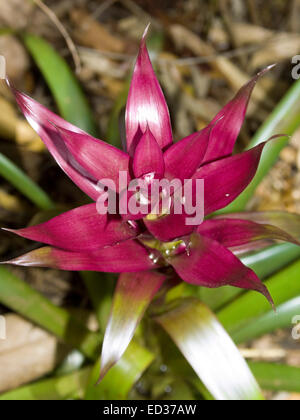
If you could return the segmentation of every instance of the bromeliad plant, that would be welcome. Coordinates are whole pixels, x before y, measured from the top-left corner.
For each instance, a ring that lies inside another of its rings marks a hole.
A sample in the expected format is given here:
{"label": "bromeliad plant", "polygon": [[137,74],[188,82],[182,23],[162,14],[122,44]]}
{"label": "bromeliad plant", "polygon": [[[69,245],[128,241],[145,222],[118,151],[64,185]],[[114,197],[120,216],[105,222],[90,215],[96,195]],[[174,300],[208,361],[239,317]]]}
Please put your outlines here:
{"label": "bromeliad plant", "polygon": [[[293,234],[295,224],[299,224],[300,216],[282,213],[246,213],[217,216],[213,213],[227,206],[244,191],[255,175],[266,142],[241,154],[233,155],[234,146],[244,120],[249,99],[257,81],[268,69],[260,73],[239,91],[234,99],[223,108],[208,127],[173,144],[169,111],[146,49],[146,32],[143,37],[133,76],[126,109],[126,151],[122,151],[91,136],[53,113],[26,95],[12,88],[20,107],[28,121],[41,137],[51,154],[64,171],[94,202],[60,215],[42,224],[19,230],[8,230],[18,235],[47,245],[5,263],[24,266],[121,273],[117,285],[111,313],[103,342],[101,370],[101,379],[122,356],[129,344],[140,321],[157,292],[161,291],[159,302],[163,302],[164,292],[173,285],[183,281],[194,285],[215,288],[227,285],[260,292],[273,304],[273,300],[267,289],[254,272],[242,264],[238,256],[250,250],[262,248],[277,240],[300,244]],[[192,200],[196,201],[196,180],[204,180],[204,205],[205,221],[197,226],[186,224],[187,213],[178,214],[174,211],[177,197],[174,192],[169,210],[154,215],[149,208],[147,214],[99,214],[96,203],[103,192],[99,186],[98,180],[107,179],[112,180],[120,201],[123,193],[119,181],[119,172],[126,173],[128,180],[139,179],[145,181],[150,188],[154,180],[192,180]],[[178,326],[181,322],[178,312],[174,320]],[[192,313],[185,313],[184,309],[181,315],[193,318]],[[162,314],[159,322],[163,325],[164,319]]]}

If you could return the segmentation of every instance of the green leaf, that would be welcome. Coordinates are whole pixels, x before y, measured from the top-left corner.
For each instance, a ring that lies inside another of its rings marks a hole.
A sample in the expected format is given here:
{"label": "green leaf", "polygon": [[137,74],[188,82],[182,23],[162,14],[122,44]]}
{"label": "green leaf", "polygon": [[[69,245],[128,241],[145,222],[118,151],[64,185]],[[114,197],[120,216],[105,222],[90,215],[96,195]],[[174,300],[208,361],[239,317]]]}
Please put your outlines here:
{"label": "green leaf", "polygon": [[0,395],[0,400],[64,400],[71,397],[74,394],[83,393],[88,381],[91,370],[89,367],[75,372],[68,375],[50,378],[30,384]]}
{"label": "green leaf", "polygon": [[284,244],[275,245],[267,248],[258,252],[241,258],[241,261],[246,265],[255,271],[259,278],[264,279],[274,274],[294,261],[300,258],[300,247],[296,245],[288,243],[282,243]]}
{"label": "green leaf", "polygon": [[114,367],[110,370],[102,381],[97,385],[95,385],[99,378],[100,366],[100,361],[94,366],[92,374],[90,378],[85,397],[86,400],[125,400],[133,386],[140,378],[143,373],[153,361],[154,356],[151,352],[132,341],[126,351],[124,355]]}
{"label": "green leaf", "polygon": [[295,392],[300,393],[300,368],[284,365],[278,364],[274,364],[251,362],[249,364],[250,368],[257,379],[262,388],[266,390],[277,391]]}
{"label": "green leaf", "polygon": [[146,271],[137,273],[124,273],[120,275],[114,295],[111,312],[105,333],[102,350],[101,361],[101,368],[100,379],[102,379],[108,371],[122,356],[134,335],[135,331],[145,312],[155,295],[159,290],[165,280],[165,276],[156,272]]}
{"label": "green leaf", "polygon": [[46,298],[33,289],[27,284],[5,268],[0,266],[0,303],[11,309],[62,339],[65,343],[79,350],[89,358],[95,360],[98,355],[101,339],[98,334],[90,331],[66,310],[62,308],[57,307]]}
{"label": "green leaf", "polygon": [[54,208],[54,204],[45,192],[33,181],[20,169],[11,161],[7,157],[0,153],[0,175],[13,185],[14,187],[30,200],[38,207],[43,210],[49,210]]}
{"label": "green leaf", "polygon": [[61,115],[67,120],[92,135],[97,136],[97,129],[90,108],[79,84],[66,62],[55,50],[48,42],[34,35],[24,33],[23,38],[25,45],[31,54],[44,77],[54,97]]}
{"label": "green leaf", "polygon": [[300,316],[300,296],[297,297],[286,302],[278,307],[276,315],[272,310],[262,316],[256,318],[247,325],[235,332],[232,336],[234,340],[237,344],[252,340],[265,334],[270,333],[278,329],[281,329],[289,327],[292,325],[292,319],[296,316]]}
{"label": "green leaf", "polygon": [[[127,398],[128,394],[143,373],[154,360],[154,355],[149,351],[134,341],[132,341],[122,358],[108,373],[99,385],[95,385],[99,378],[100,368],[100,360],[96,363],[91,374],[88,385],[85,398],[89,400],[101,400],[110,399],[114,400]],[[111,310],[114,279],[112,275],[97,273],[85,272],[80,274],[82,274],[95,310],[100,327],[101,332],[105,332],[105,327]]]}
{"label": "green leaf", "polygon": [[[286,94],[263,125],[256,133],[254,137],[248,146],[248,148],[254,147],[258,144],[277,134],[293,135],[300,125],[300,81],[297,81]],[[269,143],[264,150],[260,164],[256,175],[251,183],[247,188],[232,204],[217,213],[231,213],[244,210],[247,204],[253,195],[257,187],[275,163],[281,150],[285,147],[289,140],[290,139],[283,138]]]}
{"label": "green leaf", "polygon": [[126,103],[129,91],[130,84],[130,80],[127,80],[121,92],[116,100],[109,119],[107,131],[106,135],[107,137],[107,141],[112,145],[118,148],[122,148],[122,143],[120,133],[122,129],[125,131],[125,117],[124,120],[123,128],[121,122],[122,114],[122,110],[126,111],[125,110]]}
{"label": "green leaf", "polygon": [[97,319],[98,321],[100,331],[104,335],[109,316],[111,309],[113,292],[116,278],[117,278],[115,274],[108,273],[92,272],[80,272],[81,276],[83,279]]}
{"label": "green leaf", "polygon": [[[256,318],[270,311],[270,307],[267,301],[257,293],[253,292],[248,292],[223,309],[218,313],[218,317],[227,330],[232,334],[243,327]],[[299,279],[300,261],[297,262],[276,274],[265,283],[273,297],[276,307],[300,295],[300,284]],[[276,317],[275,312],[273,317]]]}
{"label": "green leaf", "polygon": [[259,388],[246,363],[242,357],[239,351],[212,312],[206,306],[196,299],[190,298],[179,301],[176,305],[175,301],[170,310],[156,317],[155,320],[166,330],[212,395],[219,400],[259,400],[263,399]]}

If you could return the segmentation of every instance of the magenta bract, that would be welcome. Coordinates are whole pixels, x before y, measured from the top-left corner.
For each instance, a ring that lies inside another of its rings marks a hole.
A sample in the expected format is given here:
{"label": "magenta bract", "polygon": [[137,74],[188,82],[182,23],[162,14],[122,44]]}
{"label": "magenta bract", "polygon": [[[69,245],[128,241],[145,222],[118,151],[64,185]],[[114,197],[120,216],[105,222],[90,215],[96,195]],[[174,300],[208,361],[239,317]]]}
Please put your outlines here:
{"label": "magenta bract", "polygon": [[[127,273],[121,275],[116,292],[117,296],[112,312],[104,344],[102,375],[121,357],[134,333],[137,323],[161,285],[169,279],[179,279],[199,286],[214,287],[229,285],[261,292],[272,302],[269,292],[253,271],[243,265],[235,254],[254,247],[255,242],[259,248],[271,240],[280,240],[298,243],[293,234],[295,224],[299,225],[299,216],[279,213],[229,215],[211,219],[198,226],[190,226],[185,223],[185,214],[177,214],[173,211],[176,198],[174,193],[170,212],[160,214],[155,217],[151,214],[139,214],[134,217],[129,214],[99,215],[95,204],[80,207],[39,225],[13,231],[23,237],[50,245],[33,251],[7,262],[14,265],[51,267],[67,270],[86,270]],[[163,94],[153,69],[146,49],[146,32],[143,37],[134,71],[126,108],[126,124],[127,150],[123,151],[93,137],[65,121],[26,95],[12,88],[18,103],[28,121],[37,132],[56,161],[73,182],[96,202],[102,192],[97,182],[104,177],[115,182],[115,191],[122,197],[122,189],[118,182],[120,170],[128,176],[128,181],[133,178],[146,179],[150,186],[154,179],[180,180],[185,181],[191,179],[193,184],[192,193],[194,199],[197,190],[194,185],[198,179],[204,179],[204,211],[205,217],[226,206],[242,193],[254,177],[266,142],[239,155],[231,155],[244,120],[250,96],[257,81],[268,69],[259,74],[240,90],[232,101],[227,104],[206,128],[173,144],[169,111]],[[132,311],[123,311],[118,302],[124,301],[124,296],[132,301]],[[120,335],[124,334],[124,342],[119,347]],[[110,347],[116,350],[113,354],[109,354]],[[127,285],[135,284],[134,290]]]}

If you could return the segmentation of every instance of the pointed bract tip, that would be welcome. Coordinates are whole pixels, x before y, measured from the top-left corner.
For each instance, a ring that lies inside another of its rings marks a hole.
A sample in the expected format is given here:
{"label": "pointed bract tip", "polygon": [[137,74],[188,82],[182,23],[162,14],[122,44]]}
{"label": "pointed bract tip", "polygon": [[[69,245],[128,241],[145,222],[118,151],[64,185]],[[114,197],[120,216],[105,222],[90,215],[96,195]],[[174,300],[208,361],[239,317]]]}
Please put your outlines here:
{"label": "pointed bract tip", "polygon": [[267,70],[270,70],[274,68],[279,64],[276,63],[274,63],[270,65],[267,67]]}
{"label": "pointed bract tip", "polygon": [[4,79],[6,83],[8,88],[11,89],[14,95],[19,96],[20,94],[20,92],[16,89],[11,81],[7,75],[6,75],[5,79]]}
{"label": "pointed bract tip", "polygon": [[272,309],[273,309],[276,314],[277,312],[277,310],[273,299],[268,289],[264,284],[261,291],[261,292],[267,299],[272,307]]}
{"label": "pointed bract tip", "polygon": [[114,363],[112,362],[108,364],[102,368],[102,366],[101,366],[99,378],[96,384],[99,385],[102,381],[109,371],[116,363],[116,362]]}
{"label": "pointed bract tip", "polygon": [[146,28],[145,29],[145,30],[142,37],[142,41],[145,41],[147,37],[151,24],[151,22],[149,22]]}
{"label": "pointed bract tip", "polygon": [[61,135],[66,134],[67,129],[66,131],[63,127],[60,127],[52,121],[48,119],[47,118],[47,122],[55,128],[55,129],[58,133],[59,134]]}
{"label": "pointed bract tip", "polygon": [[277,66],[277,63],[270,65],[263,69],[259,72],[257,74],[257,78],[259,78],[264,75],[271,70]]}
{"label": "pointed bract tip", "polygon": [[0,265],[17,265],[15,266],[20,265],[17,260],[19,259],[17,258],[11,258],[13,259],[5,260],[0,262]]}
{"label": "pointed bract tip", "polygon": [[101,372],[99,378],[96,383],[96,385],[100,385],[100,384],[104,378],[107,372]]}
{"label": "pointed bract tip", "polygon": [[[146,123],[146,127],[144,131],[144,134],[149,134],[153,135],[150,128],[148,120]],[[142,128],[140,126],[141,131],[143,132]]]}
{"label": "pointed bract tip", "polygon": [[47,122],[55,128],[58,133],[59,134],[65,136],[68,141],[70,135],[70,131],[66,129],[63,127],[59,126],[55,123],[52,121],[48,119],[47,118]]}
{"label": "pointed bract tip", "polygon": [[11,233],[15,233],[16,231],[17,230],[7,228],[3,228],[2,226],[1,230]]}

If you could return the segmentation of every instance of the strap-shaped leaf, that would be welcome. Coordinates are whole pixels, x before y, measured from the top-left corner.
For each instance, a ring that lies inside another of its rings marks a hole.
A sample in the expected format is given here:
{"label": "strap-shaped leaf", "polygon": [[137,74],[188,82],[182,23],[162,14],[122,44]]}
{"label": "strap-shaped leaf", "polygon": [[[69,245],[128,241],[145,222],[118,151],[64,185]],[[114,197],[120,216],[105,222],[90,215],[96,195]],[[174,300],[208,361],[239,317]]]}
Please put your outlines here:
{"label": "strap-shaped leaf", "polygon": [[64,400],[73,396],[73,394],[79,395],[83,393],[87,384],[91,369],[89,366],[81,370],[73,372],[69,374],[61,376],[56,376],[29,384],[0,395],[0,400],[4,400],[7,401],[12,400],[16,401],[17,400],[21,401],[25,400],[29,401],[36,400]]}
{"label": "strap-shaped leaf", "polygon": [[110,316],[106,330],[103,343],[101,362],[101,371],[100,378],[101,380],[108,371],[122,356],[129,344],[140,321],[152,299],[158,291],[165,280],[165,276],[156,272],[150,272],[128,273],[123,273],[119,278],[115,292]]}
{"label": "strap-shaped leaf", "polygon": [[152,353],[145,348],[139,346],[136,342],[132,341],[123,356],[118,362],[107,374],[99,384],[95,386],[96,383],[99,377],[100,366],[100,362],[94,366],[86,391],[85,398],[87,400],[124,400],[128,398],[128,394],[134,385],[140,378],[143,373],[153,361],[154,357]]}
{"label": "strap-shaped leaf", "polygon": [[260,400],[263,398],[259,388],[244,359],[242,357],[239,351],[213,313],[206,306],[196,299],[192,298],[188,298],[180,301],[171,310],[156,317],[156,321],[162,326],[171,337],[212,395],[219,400]]}
{"label": "strap-shaped leaf", "polygon": [[4,178],[10,183],[25,196],[30,200],[38,207],[43,210],[50,210],[54,208],[54,204],[48,195],[17,166],[16,164],[0,152],[0,175]]}
{"label": "strap-shaped leaf", "polygon": [[71,347],[76,348],[88,358],[94,360],[97,358],[99,345],[101,338],[98,333],[91,332],[85,325],[72,316],[70,312],[65,309],[56,306],[49,300],[4,267],[0,267],[0,303],[13,310],[55,335]]}
{"label": "strap-shaped leaf", "polygon": [[[108,399],[112,400],[121,399],[127,399],[128,394],[138,380],[153,361],[154,355],[147,349],[143,347],[136,342],[132,341],[121,359],[108,373],[98,386],[94,386],[99,377],[100,367],[100,359],[95,365],[89,379],[85,394],[85,399],[90,400],[103,400]],[[101,332],[102,332],[108,319],[112,300],[113,280],[112,276],[107,274],[92,272],[81,273],[85,281],[99,324]],[[118,381],[118,387],[115,386]]]}
{"label": "strap-shaped leaf", "polygon": [[268,363],[264,363],[250,362],[249,365],[253,373],[259,382],[262,388],[266,390],[277,391],[297,392],[298,394],[300,391],[300,368],[298,367]]}
{"label": "strap-shaped leaf", "polygon": [[300,315],[300,295],[292,299],[278,306],[276,316],[273,311],[270,311],[260,317],[256,318],[247,325],[235,332],[232,337],[236,343],[242,343],[256,338],[279,329],[290,328],[292,319]]}
{"label": "strap-shaped leaf", "polygon": [[91,110],[79,84],[65,60],[58,54],[52,46],[43,39],[31,34],[24,34],[23,37],[24,44],[29,51],[44,77],[51,91],[59,109],[61,115],[69,121],[82,129],[93,135],[97,135],[97,128]]}
{"label": "strap-shaped leaf", "polygon": [[[254,321],[259,317],[269,312],[270,308],[259,295],[257,296],[252,291],[243,295],[219,312],[218,317],[224,326],[232,335]],[[300,295],[300,286],[299,277],[300,261],[297,262],[271,277],[265,284],[272,295],[276,306],[278,306]],[[276,319],[276,314],[273,315]]]}

